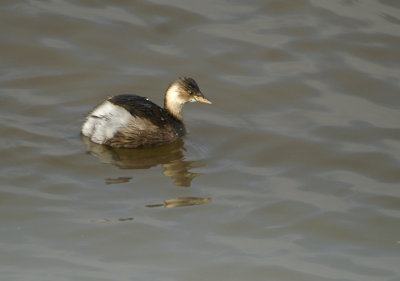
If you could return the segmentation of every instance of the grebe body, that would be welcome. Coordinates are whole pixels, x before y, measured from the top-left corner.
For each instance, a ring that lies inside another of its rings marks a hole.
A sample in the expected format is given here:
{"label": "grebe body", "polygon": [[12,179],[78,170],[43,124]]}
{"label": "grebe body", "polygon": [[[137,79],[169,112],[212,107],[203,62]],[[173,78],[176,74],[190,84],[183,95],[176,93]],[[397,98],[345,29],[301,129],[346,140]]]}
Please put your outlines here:
{"label": "grebe body", "polygon": [[164,109],[144,97],[126,94],[114,96],[107,99],[93,110],[87,117],[81,131],[83,135],[88,137],[91,141],[100,144],[108,145],[113,147],[130,148],[137,148],[164,145],[176,141],[186,134],[185,126],[183,121],[182,110],[183,105],[188,102],[199,102],[211,104],[211,102],[204,97],[194,79],[185,77],[173,82],[168,88],[165,94],[164,103]]}

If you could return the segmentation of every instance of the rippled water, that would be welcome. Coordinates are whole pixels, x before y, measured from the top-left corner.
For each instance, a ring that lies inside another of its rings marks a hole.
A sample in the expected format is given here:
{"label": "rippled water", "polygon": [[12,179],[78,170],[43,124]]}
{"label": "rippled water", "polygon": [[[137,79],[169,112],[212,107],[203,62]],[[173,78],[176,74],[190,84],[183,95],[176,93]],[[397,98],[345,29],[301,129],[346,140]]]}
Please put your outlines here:
{"label": "rippled water", "polygon": [[[225,1],[108,1],[26,0],[1,2],[0,78],[1,178],[0,274],[2,280],[345,280],[400,280],[400,2],[395,0]],[[213,105],[191,104],[185,107],[185,120],[190,133],[183,141],[162,148],[141,150],[112,150],[80,138],[79,130],[86,114],[105,97],[119,93],[140,93],[161,104],[165,89],[172,80],[181,75],[193,76]],[[172,201],[183,196],[187,201]]]}

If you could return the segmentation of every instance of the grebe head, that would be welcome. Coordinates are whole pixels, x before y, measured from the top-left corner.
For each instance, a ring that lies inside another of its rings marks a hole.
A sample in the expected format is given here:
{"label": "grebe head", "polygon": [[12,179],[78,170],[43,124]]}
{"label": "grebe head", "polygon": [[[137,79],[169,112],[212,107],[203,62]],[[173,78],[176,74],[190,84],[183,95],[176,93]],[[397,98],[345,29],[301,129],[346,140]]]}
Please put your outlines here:
{"label": "grebe head", "polygon": [[182,77],[173,82],[168,88],[166,92],[164,103],[165,109],[169,110],[173,115],[179,119],[183,119],[182,118],[181,112],[183,104],[190,102],[199,102],[208,104],[212,104],[209,100],[205,98],[200,89],[198,85],[194,79],[189,77]]}

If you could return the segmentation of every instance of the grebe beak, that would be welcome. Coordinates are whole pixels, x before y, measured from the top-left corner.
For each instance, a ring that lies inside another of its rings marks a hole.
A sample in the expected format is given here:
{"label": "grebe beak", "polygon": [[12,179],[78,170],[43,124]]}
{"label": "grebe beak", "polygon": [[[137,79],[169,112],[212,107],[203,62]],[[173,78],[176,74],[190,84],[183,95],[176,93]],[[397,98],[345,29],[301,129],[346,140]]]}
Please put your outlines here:
{"label": "grebe beak", "polygon": [[199,102],[208,104],[212,104],[212,102],[207,99],[203,96],[194,96],[194,99]]}

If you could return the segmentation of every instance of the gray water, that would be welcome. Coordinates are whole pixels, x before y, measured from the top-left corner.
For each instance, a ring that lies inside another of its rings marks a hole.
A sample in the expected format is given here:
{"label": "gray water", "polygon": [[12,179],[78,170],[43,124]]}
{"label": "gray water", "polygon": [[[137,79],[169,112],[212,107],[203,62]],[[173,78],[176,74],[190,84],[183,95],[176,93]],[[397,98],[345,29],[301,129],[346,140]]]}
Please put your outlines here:
{"label": "gray water", "polygon": [[[361,280],[400,280],[400,2],[396,0],[224,1],[191,1],[169,0],[126,1],[8,0],[0,3],[0,132],[1,165],[0,206],[0,280],[192,280],[302,280],[306,281]],[[182,141],[165,147],[142,150],[113,150],[80,138],[80,127],[87,113],[107,96],[122,93],[142,94],[160,105],[167,85],[178,76],[193,76],[212,105],[190,104],[183,109],[189,134]],[[163,204],[179,197],[193,197],[205,204],[178,206]]]}

